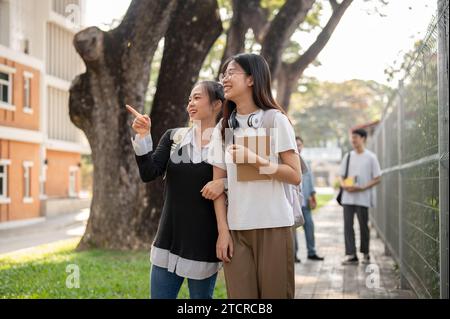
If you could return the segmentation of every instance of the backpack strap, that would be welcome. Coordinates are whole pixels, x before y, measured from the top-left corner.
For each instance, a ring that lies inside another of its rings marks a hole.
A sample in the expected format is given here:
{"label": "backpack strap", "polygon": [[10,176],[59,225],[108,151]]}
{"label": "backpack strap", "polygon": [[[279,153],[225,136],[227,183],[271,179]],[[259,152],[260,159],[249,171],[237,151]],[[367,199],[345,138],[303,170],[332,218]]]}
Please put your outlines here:
{"label": "backpack strap", "polygon": [[344,178],[347,178],[348,177],[349,169],[350,156],[351,152],[348,152],[347,156],[346,165],[345,175]]}
{"label": "backpack strap", "polygon": [[262,121],[262,127],[266,129],[270,129],[275,127],[275,118],[277,113],[281,113],[279,110],[275,109],[267,109],[269,110],[265,110],[264,113]]}
{"label": "backpack strap", "polygon": [[[281,113],[279,110],[275,109],[269,109],[264,112],[262,123],[262,127],[266,129],[267,135],[270,136],[270,130],[271,128],[275,128],[275,120],[277,113]],[[309,170],[302,156],[300,156],[301,169],[303,174],[309,171]]]}

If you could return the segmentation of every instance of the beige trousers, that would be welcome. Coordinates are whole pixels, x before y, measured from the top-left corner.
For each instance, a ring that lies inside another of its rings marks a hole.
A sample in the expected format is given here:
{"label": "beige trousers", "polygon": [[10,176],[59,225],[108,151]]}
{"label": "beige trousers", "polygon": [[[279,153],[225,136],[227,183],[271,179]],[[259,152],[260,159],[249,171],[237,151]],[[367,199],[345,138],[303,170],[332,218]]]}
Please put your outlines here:
{"label": "beige trousers", "polygon": [[295,294],[295,271],[294,264],[293,233],[292,227],[284,227],[280,228],[276,228],[249,230],[240,231],[232,230],[231,235],[233,240],[234,250],[232,261],[229,263],[224,263],[224,268],[228,297],[231,299],[293,299]]}

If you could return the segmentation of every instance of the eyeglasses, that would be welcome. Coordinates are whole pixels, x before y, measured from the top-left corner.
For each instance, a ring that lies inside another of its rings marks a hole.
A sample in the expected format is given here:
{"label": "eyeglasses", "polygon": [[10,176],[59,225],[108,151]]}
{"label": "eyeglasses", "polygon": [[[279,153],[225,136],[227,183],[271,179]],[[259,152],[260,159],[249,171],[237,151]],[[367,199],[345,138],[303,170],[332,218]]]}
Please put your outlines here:
{"label": "eyeglasses", "polygon": [[233,75],[238,74],[246,74],[246,72],[235,72],[231,71],[229,72],[221,73],[219,76],[219,82],[223,82],[225,79],[229,78],[231,79]]}

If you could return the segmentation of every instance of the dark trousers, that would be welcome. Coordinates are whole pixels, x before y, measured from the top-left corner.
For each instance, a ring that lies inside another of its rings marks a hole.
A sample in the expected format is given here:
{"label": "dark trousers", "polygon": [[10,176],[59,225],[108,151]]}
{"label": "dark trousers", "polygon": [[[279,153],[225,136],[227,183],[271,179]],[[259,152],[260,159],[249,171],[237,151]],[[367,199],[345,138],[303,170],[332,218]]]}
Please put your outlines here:
{"label": "dark trousers", "polygon": [[356,255],[355,235],[353,225],[354,217],[355,213],[357,216],[360,228],[360,252],[365,254],[369,254],[369,242],[370,236],[368,224],[368,208],[366,207],[354,205],[343,205],[344,209],[344,225],[345,247],[345,251],[346,255]]}

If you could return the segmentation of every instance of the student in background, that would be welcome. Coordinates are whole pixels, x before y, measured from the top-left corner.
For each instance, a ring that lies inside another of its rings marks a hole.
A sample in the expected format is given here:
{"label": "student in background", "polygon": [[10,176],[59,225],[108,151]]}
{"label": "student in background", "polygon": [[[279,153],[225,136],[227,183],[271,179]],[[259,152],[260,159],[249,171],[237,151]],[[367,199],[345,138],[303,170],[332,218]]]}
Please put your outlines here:
{"label": "student in background", "polygon": [[[356,251],[354,228],[353,229],[354,214],[357,216],[360,228],[360,236],[361,240],[360,247],[360,251],[363,255],[363,264],[370,264],[369,244],[370,234],[368,224],[369,219],[368,214],[368,208],[374,206],[375,196],[373,187],[380,183],[381,179],[381,172],[379,163],[375,154],[364,147],[367,139],[367,132],[363,129],[357,129],[352,132],[351,142],[353,150],[346,155],[342,161],[340,172],[340,184],[343,189],[342,200],[344,219],[345,252],[346,257],[342,263],[344,265],[357,265],[359,261]],[[344,180],[347,164],[348,156],[351,156],[348,165],[348,177]]]}
{"label": "student in background", "polygon": [[[302,175],[302,192],[304,197],[302,205],[302,210],[305,221],[303,227],[305,235],[307,250],[307,256],[308,260],[318,261],[322,261],[325,259],[317,255],[315,246],[314,225],[312,214],[312,210],[316,209],[317,203],[315,195],[316,193],[314,186],[314,181],[313,174],[310,167],[309,163],[305,162],[307,169]],[[300,136],[296,136],[296,142],[300,155],[304,147],[303,139]],[[302,261],[297,257],[298,247],[298,242],[296,234],[294,235],[295,241],[295,261],[299,263]]]}

